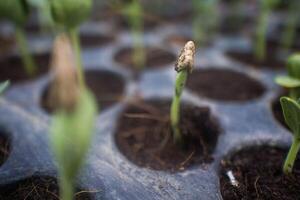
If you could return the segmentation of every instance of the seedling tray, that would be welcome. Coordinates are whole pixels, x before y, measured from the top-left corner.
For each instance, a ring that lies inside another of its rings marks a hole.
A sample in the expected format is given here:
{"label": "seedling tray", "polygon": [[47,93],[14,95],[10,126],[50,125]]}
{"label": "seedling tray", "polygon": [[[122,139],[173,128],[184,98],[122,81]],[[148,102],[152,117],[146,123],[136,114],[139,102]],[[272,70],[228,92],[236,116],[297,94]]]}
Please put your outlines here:
{"label": "seedling tray", "polygon": [[[232,59],[225,54],[228,49],[249,49],[250,42],[242,36],[228,37],[219,36],[211,46],[204,49],[198,47],[196,55],[196,69],[207,70],[214,69],[216,74],[220,70],[235,72],[248,77],[254,82],[258,83],[264,89],[259,96],[248,100],[220,100],[203,96],[188,88],[184,91],[183,102],[202,107],[209,107],[212,116],[216,118],[220,129],[217,143],[211,155],[213,159],[210,163],[204,163],[192,166],[182,171],[175,172],[154,170],[140,167],[128,160],[116,145],[115,134],[122,111],[126,108],[127,102],[138,96],[143,99],[168,100],[172,98],[175,81],[174,60],[154,69],[147,69],[139,74],[139,79],[135,79],[133,71],[125,67],[114,59],[115,55],[121,48],[130,46],[131,42],[130,33],[126,30],[115,32],[113,26],[108,22],[87,22],[82,28],[82,33],[108,34],[114,38],[110,43],[83,49],[83,60],[86,71],[91,70],[116,74],[123,82],[123,96],[122,100],[102,109],[96,121],[96,128],[92,146],[84,169],[78,178],[78,187],[97,192],[93,193],[93,199],[151,200],[156,199],[179,199],[192,200],[196,199],[211,200],[222,199],[220,189],[220,163],[223,158],[247,146],[266,144],[277,146],[288,147],[292,137],[288,130],[276,121],[272,113],[271,104],[276,99],[282,90],[272,81],[275,76],[283,71],[263,68],[264,69],[255,68]],[[0,101],[0,126],[2,130],[9,138],[11,150],[8,158],[0,169],[0,185],[7,185],[34,176],[46,176],[57,177],[56,168],[49,145],[49,129],[51,116],[41,105],[41,100],[52,76],[49,72],[31,81],[13,84],[5,93]],[[168,52],[172,55],[178,55],[182,46],[168,41],[169,36],[176,34],[191,37],[190,27],[186,25],[176,25],[163,24],[146,32],[144,38],[146,46],[158,47]],[[51,46],[50,36],[31,36],[31,46],[32,52],[50,52]],[[218,77],[214,81],[218,81]]]}

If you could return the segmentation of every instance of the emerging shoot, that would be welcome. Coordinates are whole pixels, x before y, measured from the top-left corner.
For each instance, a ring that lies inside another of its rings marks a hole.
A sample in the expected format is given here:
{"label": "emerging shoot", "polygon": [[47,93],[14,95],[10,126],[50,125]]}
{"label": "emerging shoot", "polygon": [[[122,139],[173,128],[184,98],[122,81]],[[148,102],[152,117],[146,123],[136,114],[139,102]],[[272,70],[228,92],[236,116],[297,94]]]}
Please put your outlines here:
{"label": "emerging shoot", "polygon": [[282,97],[280,100],[285,120],[286,123],[292,131],[293,133],[293,141],[283,167],[283,171],[286,175],[290,175],[292,172],[295,160],[300,147],[300,103],[299,99],[298,101],[287,97]]}
{"label": "emerging shoot", "polygon": [[298,100],[300,97],[300,54],[295,54],[291,56],[290,57],[287,62],[287,67],[288,75],[286,76],[277,76],[275,80],[277,84],[281,86],[289,89],[289,95],[291,99]]}
{"label": "emerging shoot", "polygon": [[85,160],[86,155],[90,145],[94,124],[97,113],[97,109],[96,102],[92,94],[85,88],[81,88],[77,83],[76,74],[73,66],[71,65],[73,60],[72,53],[72,49],[68,39],[64,34],[56,39],[54,50],[54,59],[53,63],[55,67],[54,70],[54,87],[51,88],[52,92],[52,101],[55,101],[59,106],[54,115],[50,131],[51,146],[58,165],[59,176],[60,196],[62,200],[72,200],[74,196],[74,185],[78,174]]}
{"label": "emerging shoot", "polygon": [[187,78],[188,74],[192,72],[194,65],[195,46],[194,42],[190,41],[186,43],[186,44],[181,52],[179,57],[175,65],[175,69],[178,73],[176,79],[175,92],[172,103],[171,108],[170,114],[172,130],[173,130],[173,139],[175,143],[182,146],[183,144],[183,137],[180,131],[179,125],[180,119],[180,107],[181,95],[183,91]]}
{"label": "emerging shoot", "polygon": [[50,4],[51,11],[52,17],[55,23],[60,26],[68,33],[73,45],[76,55],[76,63],[77,71],[79,78],[79,82],[81,87],[85,86],[81,56],[81,50],[78,29],[79,25],[87,19],[90,13],[92,6],[92,0],[48,0]]}
{"label": "emerging shoot", "polygon": [[278,1],[279,0],[260,0],[260,11],[258,19],[258,23],[256,31],[255,48],[255,56],[258,61],[262,61],[266,56],[266,36],[267,28],[269,20],[270,15],[275,6],[277,5]]}
{"label": "emerging shoot", "polygon": [[217,12],[218,8],[218,1],[220,0],[192,0],[193,12],[193,37],[196,43],[196,44],[200,45],[207,41],[207,37],[211,35],[213,31],[215,31],[218,21],[218,16]]}
{"label": "emerging shoot", "polygon": [[135,66],[141,69],[144,67],[145,61],[145,56],[143,40],[143,9],[140,0],[130,0],[130,2],[126,4],[124,8],[122,10],[123,13],[127,18],[131,29],[133,42],[133,53],[132,58]]}
{"label": "emerging shoot", "polygon": [[20,52],[25,69],[28,75],[32,75],[31,76],[35,74],[37,69],[36,65],[29,51],[27,42],[24,30],[24,27],[30,11],[28,10],[30,9],[28,4],[27,1],[23,0],[1,0],[0,3],[0,18],[4,18],[10,20],[15,26],[16,36],[16,40],[18,44],[20,51]]}

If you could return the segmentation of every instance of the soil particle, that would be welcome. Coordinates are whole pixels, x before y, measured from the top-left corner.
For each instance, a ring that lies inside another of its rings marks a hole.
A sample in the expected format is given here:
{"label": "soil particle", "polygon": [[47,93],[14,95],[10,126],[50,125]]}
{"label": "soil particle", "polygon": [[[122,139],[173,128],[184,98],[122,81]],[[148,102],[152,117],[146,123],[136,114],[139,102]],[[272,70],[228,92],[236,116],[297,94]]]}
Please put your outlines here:
{"label": "soil particle", "polygon": [[245,101],[254,99],[258,98],[264,94],[265,90],[264,86],[257,81],[241,73],[230,70],[220,69],[199,69],[194,71],[189,77],[187,83],[187,88],[188,88],[199,95],[212,99],[224,101]]}

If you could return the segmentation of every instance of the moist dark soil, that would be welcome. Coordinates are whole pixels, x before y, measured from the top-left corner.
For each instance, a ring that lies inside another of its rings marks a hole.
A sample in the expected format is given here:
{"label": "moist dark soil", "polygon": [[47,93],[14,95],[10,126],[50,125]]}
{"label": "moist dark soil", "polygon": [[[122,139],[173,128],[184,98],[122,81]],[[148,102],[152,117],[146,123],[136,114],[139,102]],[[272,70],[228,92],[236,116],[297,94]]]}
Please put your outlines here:
{"label": "moist dark soil", "polygon": [[[107,71],[93,70],[89,70],[85,72],[86,83],[88,87],[93,93],[94,94],[98,104],[100,111],[102,111],[112,106],[121,100],[122,100],[125,90],[125,82],[123,78],[119,75],[112,72]],[[45,90],[42,96],[41,103],[42,107],[49,113],[53,113],[56,109],[55,107],[48,105],[50,104],[47,99],[48,99],[49,91],[49,85]]]}
{"label": "moist dark soil", "polygon": [[0,166],[6,161],[10,153],[10,143],[9,139],[5,136],[5,134],[0,132]]}
{"label": "moist dark soil", "polygon": [[264,94],[265,90],[264,86],[260,83],[244,74],[232,70],[218,69],[199,69],[194,71],[189,77],[186,86],[191,90],[196,93],[200,96],[204,96],[211,99],[225,101],[245,101],[252,100],[258,98]]}
{"label": "moist dark soil", "polygon": [[8,54],[12,50],[15,45],[15,41],[13,37],[9,36],[4,36],[0,35],[0,57],[1,57]]}
{"label": "moist dark soil", "polygon": [[215,147],[219,133],[219,127],[217,122],[211,115],[209,108],[205,107],[198,107],[187,104],[181,105],[181,111],[180,130],[183,135],[185,143],[181,147],[173,142],[172,132],[170,124],[169,113],[170,101],[155,100],[147,101],[138,100],[129,104],[120,117],[115,137],[116,143],[121,152],[132,162],[139,166],[156,170],[164,170],[172,172],[177,171],[181,171],[194,165],[209,163],[213,161],[212,153]]}
{"label": "moist dark soil", "polygon": [[50,56],[49,53],[43,53],[41,54],[37,54],[33,56],[34,59],[38,67],[37,70],[36,74],[32,76],[28,75],[24,67],[21,57],[17,56],[12,56],[6,57],[0,60],[0,82],[7,80],[9,80],[13,83],[17,83],[19,82],[31,80],[36,78],[48,72]]}
{"label": "moist dark soil", "polygon": [[[0,199],[3,200],[59,200],[59,187],[56,178],[45,176],[35,176],[28,178],[11,184],[0,186]],[[91,200],[97,191],[92,191],[86,190],[76,189],[76,194],[75,192],[74,200]]]}
{"label": "moist dark soil", "polygon": [[[145,50],[145,67],[149,69],[158,69],[164,67],[168,64],[175,62],[176,58],[177,57],[173,54],[165,50],[159,48],[151,47],[146,47]],[[125,66],[124,67],[134,70],[138,69],[138,66],[135,66],[135,65],[132,58],[133,58],[133,49],[131,48],[123,48],[116,53],[115,58],[116,61],[121,64]]]}
{"label": "moist dark soil", "polygon": [[288,92],[285,90],[281,92],[281,95],[280,95],[274,99],[274,102],[273,100],[271,107],[272,105],[272,108],[273,114],[276,120],[284,127],[289,130],[290,130],[288,126],[286,125],[285,120],[283,114],[282,108],[280,102],[280,97],[284,96],[288,96]]}
{"label": "moist dark soil", "polygon": [[114,40],[114,37],[112,36],[101,34],[84,34],[80,36],[81,43],[83,47],[90,48],[100,47],[106,45],[110,43]]}
{"label": "moist dark soil", "polygon": [[227,56],[228,56],[234,60],[248,65],[249,66],[256,68],[267,68],[276,70],[277,69],[282,69],[286,66],[285,65],[284,59],[280,58],[280,45],[272,40],[268,40],[266,44],[266,55],[265,59],[261,60],[261,61],[257,59],[254,53],[254,51],[234,50],[230,50],[226,52]]}
{"label": "moist dark soil", "polygon": [[[282,172],[282,167],[288,150],[274,147],[261,146],[259,147],[252,147],[246,148],[236,153],[230,159],[221,161],[221,176],[220,180],[221,186],[221,192],[224,200],[250,200],[254,199],[265,200],[295,200],[300,198],[300,161],[299,156],[295,164],[292,176],[285,176]],[[227,175],[228,171],[232,171],[235,178],[239,183],[238,187],[232,185]]]}

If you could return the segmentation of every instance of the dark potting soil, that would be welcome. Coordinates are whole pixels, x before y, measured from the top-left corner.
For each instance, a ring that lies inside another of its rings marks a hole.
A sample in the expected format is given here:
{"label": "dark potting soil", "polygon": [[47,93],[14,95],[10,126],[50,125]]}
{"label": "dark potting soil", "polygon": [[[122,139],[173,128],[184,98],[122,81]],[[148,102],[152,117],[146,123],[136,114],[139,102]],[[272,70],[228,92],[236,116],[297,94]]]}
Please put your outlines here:
{"label": "dark potting soil", "polygon": [[[0,186],[0,199],[3,200],[59,200],[59,187],[56,178],[45,176],[34,176],[29,178],[13,183],[6,185]],[[76,194],[75,192],[74,200],[91,200],[95,194],[96,191],[92,191],[86,190],[76,189]]]}
{"label": "dark potting soil", "polygon": [[13,37],[11,36],[4,36],[0,35],[0,57],[1,57],[8,54],[12,50],[15,45],[15,41]]}
{"label": "dark potting soil", "polygon": [[[250,200],[254,199],[265,200],[295,200],[300,198],[300,161],[299,156],[295,164],[292,176],[285,176],[282,172],[282,168],[287,151],[276,147],[261,146],[257,147],[246,148],[236,153],[230,159],[221,161],[221,176],[220,180],[221,186],[221,192],[224,200]],[[238,187],[232,185],[226,173],[231,170],[235,178],[239,185]]]}
{"label": "dark potting soil", "polygon": [[15,83],[23,81],[31,80],[46,73],[47,73],[49,66],[50,54],[48,53],[44,53],[40,54],[37,54],[33,56],[34,59],[37,65],[37,73],[32,76],[28,75],[24,67],[21,57],[17,56],[12,56],[6,57],[0,60],[0,82],[4,81],[9,80],[13,83]]}
{"label": "dark potting soil", "polygon": [[114,37],[109,35],[99,34],[83,34],[80,36],[81,44],[82,46],[87,48],[91,48],[100,47],[106,45],[110,43],[114,40]]}
{"label": "dark potting soil", "polygon": [[198,94],[198,95],[217,100],[226,101],[245,101],[254,99],[258,98],[264,94],[265,90],[264,86],[260,83],[244,74],[230,70],[220,69],[197,69],[190,75],[187,81],[187,88]]}
{"label": "dark potting soil", "polygon": [[[161,68],[170,63],[175,62],[176,58],[177,57],[173,54],[165,50],[159,48],[151,47],[147,47],[143,50],[145,50],[145,67],[148,68],[153,69],[157,69]],[[131,48],[123,48],[117,52],[115,56],[115,60],[121,64],[125,66],[123,67],[129,68],[135,71],[138,67],[134,64],[132,57],[133,57],[133,49]]]}
{"label": "dark potting soil", "polygon": [[6,137],[4,133],[0,133],[0,166],[6,161],[10,153],[10,142],[8,138]]}
{"label": "dark potting soil", "polygon": [[[102,111],[110,107],[114,104],[118,102],[123,98],[125,87],[125,82],[123,78],[119,75],[112,72],[107,71],[93,70],[89,70],[85,72],[86,83],[88,87],[93,93],[94,94],[98,104],[100,111]],[[42,106],[47,112],[52,113],[56,108],[51,107],[48,102],[49,89],[49,85],[45,90],[42,96],[41,103]]]}
{"label": "dark potting soil", "polygon": [[248,65],[255,68],[261,68],[278,69],[282,69],[286,66],[285,65],[284,59],[281,59],[279,55],[280,46],[278,46],[278,43],[271,41],[273,40],[268,40],[266,44],[266,54],[265,59],[261,60],[261,61],[256,58],[254,52],[254,51],[233,50],[226,51],[226,55],[233,59],[237,61]]}
{"label": "dark potting soil", "polygon": [[199,165],[213,161],[212,153],[216,145],[219,133],[219,128],[218,124],[211,114],[209,108],[205,107],[198,107],[187,104],[182,104],[181,109],[181,114],[180,129],[185,141],[184,149],[173,143],[172,132],[170,125],[169,113],[170,101],[163,100],[156,100],[146,101],[138,100],[129,104],[120,117],[115,137],[116,143],[121,152],[132,162],[139,166],[149,168],[156,170],[166,170],[171,172],[184,170],[194,165]]}

